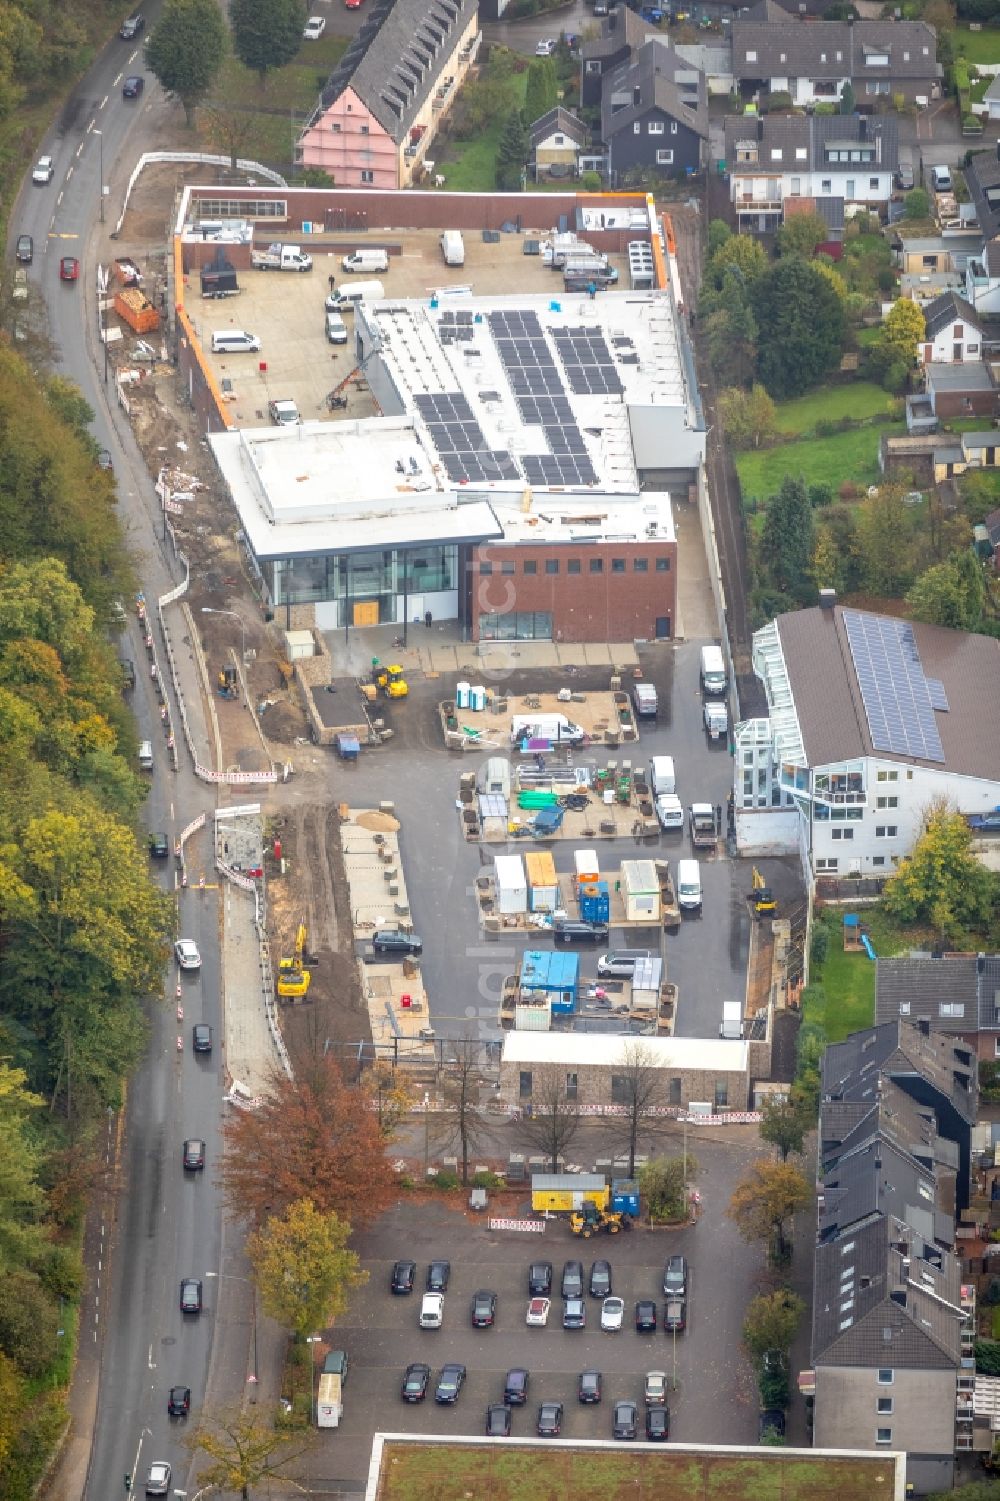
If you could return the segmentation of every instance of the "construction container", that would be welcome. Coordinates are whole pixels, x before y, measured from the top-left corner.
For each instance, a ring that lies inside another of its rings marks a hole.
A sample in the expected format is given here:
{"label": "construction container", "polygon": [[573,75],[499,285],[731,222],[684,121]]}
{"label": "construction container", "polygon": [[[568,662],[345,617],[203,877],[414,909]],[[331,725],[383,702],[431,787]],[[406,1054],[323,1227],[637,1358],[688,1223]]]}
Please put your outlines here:
{"label": "construction container", "polygon": [[632,1011],[657,1012],[663,967],[662,958],[656,957],[638,960],[633,969],[630,998]]}
{"label": "construction container", "polygon": [[527,886],[523,861],[520,855],[497,856],[494,863],[495,869],[495,882],[497,909],[500,914],[511,915],[527,912]]}
{"label": "construction container", "polygon": [[316,1412],[317,1427],[334,1428],[339,1426],[343,1411],[342,1392],[342,1375],[324,1373],[319,1376]]}
{"label": "construction container", "polygon": [[552,1007],[549,1001],[539,996],[533,996],[531,1004],[519,1003],[514,1008],[514,1029],[518,1031],[535,1031],[546,1032],[551,1030]]}
{"label": "construction container", "polygon": [[115,293],[114,302],[114,310],[137,334],[144,334],[159,329],[159,313],[139,289],[127,289]]}
{"label": "construction container", "polygon": [[494,793],[509,798],[510,792],[510,761],[505,757],[492,757],[487,760],[481,783],[481,790],[485,793]]}
{"label": "construction container", "polygon": [[581,849],[574,852],[574,865],[576,882],[577,886],[592,885],[598,882],[600,877],[598,857],[595,849]]}
{"label": "construction container", "polygon": [[742,1003],[738,1000],[723,1001],[723,1017],[718,1036],[723,1039],[738,1040],[742,1039]]}
{"label": "construction container", "polygon": [[621,892],[624,905],[626,922],[660,922],[660,888],[654,860],[624,860],[621,864]]}
{"label": "construction container", "polygon": [[638,1218],[640,1213],[640,1196],[639,1185],[635,1181],[627,1179],[613,1180],[611,1186],[611,1207],[616,1212],[626,1213],[634,1218]]}
{"label": "construction container", "polygon": [[554,861],[551,853],[547,851],[528,854],[524,856],[528,888],[528,906],[532,912],[553,911],[559,903],[559,890]]}
{"label": "construction container", "polygon": [[576,1010],[579,985],[579,955],[561,951],[545,950],[533,951],[527,950],[522,957],[519,979],[519,990],[521,998],[545,996],[551,1005],[553,1014],[570,1015]]}
{"label": "construction container", "polygon": [[285,632],[285,648],[289,661],[301,660],[316,655],[316,644],[311,630],[291,630]]}
{"label": "construction container", "polygon": [[584,1202],[591,1202],[601,1209],[607,1209],[610,1197],[610,1191],[604,1178],[594,1174],[532,1174],[532,1209],[536,1212],[559,1212],[568,1213],[582,1210]]}
{"label": "construction container", "polygon": [[581,920],[592,923],[608,923],[610,918],[610,895],[607,881],[599,881],[590,885],[578,887],[578,894]]}

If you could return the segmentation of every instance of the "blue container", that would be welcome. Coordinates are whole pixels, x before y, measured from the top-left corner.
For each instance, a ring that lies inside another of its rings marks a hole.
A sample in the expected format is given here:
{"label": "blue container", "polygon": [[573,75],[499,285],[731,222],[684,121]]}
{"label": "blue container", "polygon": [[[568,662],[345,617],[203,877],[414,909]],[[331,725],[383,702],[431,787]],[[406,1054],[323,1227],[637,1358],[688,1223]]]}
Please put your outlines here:
{"label": "blue container", "polygon": [[614,1211],[627,1213],[634,1218],[638,1218],[640,1211],[640,1194],[638,1184],[632,1180],[612,1180],[611,1191],[611,1206]]}
{"label": "blue container", "polygon": [[610,914],[610,899],[607,881],[600,881],[593,887],[589,889],[589,894],[580,894],[580,910],[582,920],[594,923],[608,923]]}

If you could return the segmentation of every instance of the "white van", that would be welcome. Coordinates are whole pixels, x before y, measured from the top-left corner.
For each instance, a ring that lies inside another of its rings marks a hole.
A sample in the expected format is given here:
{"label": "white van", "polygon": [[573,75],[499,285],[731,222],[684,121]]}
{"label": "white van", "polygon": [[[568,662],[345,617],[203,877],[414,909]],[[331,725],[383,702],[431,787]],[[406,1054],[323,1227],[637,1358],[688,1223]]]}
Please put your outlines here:
{"label": "white van", "polygon": [[440,245],[445,265],[458,267],[464,265],[465,257],[464,241],[461,232],[456,230],[446,230],[441,234]]}
{"label": "white van", "polygon": [[373,279],[355,282],[339,289],[326,299],[327,310],[352,311],[358,302],[365,300],[381,300],[385,298],[385,290],[381,281]]}
{"label": "white van", "polygon": [[357,250],[353,253],[343,257],[341,264],[345,272],[383,273],[389,270],[389,254],[384,248],[368,248]]}
{"label": "white van", "polygon": [[328,311],[325,315],[325,327],[327,341],[331,344],[347,344],[348,334],[346,326],[340,313],[335,311]]}
{"label": "white van", "polygon": [[654,798],[662,795],[676,793],[676,786],[674,760],[671,756],[653,756],[649,762],[650,782]]}
{"label": "white van", "polygon": [[727,690],[727,675],[721,647],[715,644],[704,646],[701,650],[701,665],[700,672],[702,689],[705,694],[717,696],[724,695]]}
{"label": "white van", "polygon": [[703,717],[704,727],[710,739],[715,740],[728,735],[728,712],[725,704],[715,701],[706,701],[703,705]]}
{"label": "white van", "polygon": [[440,1329],[443,1324],[443,1315],[444,1297],[439,1293],[424,1293],[418,1320],[419,1328],[424,1329]]}
{"label": "white van", "polygon": [[561,713],[514,714],[511,723],[511,742],[515,745],[526,739],[578,744],[586,738],[584,730]]}
{"label": "white van", "polygon": [[699,861],[692,859],[678,860],[676,889],[678,905],[684,910],[698,910],[702,906],[702,891]]}
{"label": "white van", "polygon": [[138,763],[141,770],[146,771],[152,771],[154,768],[153,751],[151,742],[147,739],[140,742],[138,750]]}
{"label": "white van", "polygon": [[219,353],[258,352],[261,348],[261,343],[258,337],[246,331],[236,329],[215,331],[212,335],[212,353]]}

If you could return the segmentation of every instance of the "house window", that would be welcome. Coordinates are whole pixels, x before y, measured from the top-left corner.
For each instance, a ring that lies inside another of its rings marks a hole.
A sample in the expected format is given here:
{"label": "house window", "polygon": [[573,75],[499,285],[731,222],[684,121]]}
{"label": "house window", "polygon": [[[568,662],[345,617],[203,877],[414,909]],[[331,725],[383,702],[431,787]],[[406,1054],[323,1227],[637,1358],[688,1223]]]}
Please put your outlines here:
{"label": "house window", "polygon": [[876,805],[878,809],[893,809],[898,808],[899,804],[898,796],[878,796],[876,800]]}
{"label": "house window", "polygon": [[611,563],[611,571],[614,573],[624,573],[626,570],[626,560],[623,558],[612,558]]}
{"label": "house window", "polygon": [[658,149],[656,153],[656,161],[657,165],[672,165],[674,160],[674,153],[672,149]]}
{"label": "house window", "polygon": [[838,868],[839,862],[836,857],[822,857],[817,859],[816,866],[818,872],[836,872]]}
{"label": "house window", "polygon": [[603,570],[603,559],[600,557],[589,559],[589,571],[593,574],[600,574]]}
{"label": "house window", "polygon": [[670,121],[670,134],[678,134],[678,125],[676,121]]}
{"label": "house window", "polygon": [[601,64],[599,60],[595,61],[591,60],[586,62],[586,72],[591,75],[596,75],[601,73]]}
{"label": "house window", "polygon": [[728,1081],[725,1079],[716,1079],[714,1089],[714,1099],[716,1111],[726,1108],[728,1104]]}
{"label": "house window", "polygon": [[633,127],[633,132],[636,136],[641,134],[641,121],[635,121]]}
{"label": "house window", "polygon": [[569,559],[567,562],[567,574],[581,574],[581,559]]}
{"label": "house window", "polygon": [[655,570],[658,572],[670,572],[670,557],[657,557],[655,564]]}
{"label": "house window", "polygon": [[[575,1071],[566,1074],[566,1096],[567,1100],[576,1100],[578,1093],[578,1075]],[[891,1398],[890,1400],[890,1411],[891,1409]]]}
{"label": "house window", "polygon": [[628,1080],[626,1076],[612,1074],[610,1082],[612,1103],[621,1104],[627,1104],[629,1100]]}
{"label": "house window", "polygon": [[1000,1035],[994,1037],[994,1053],[996,1058],[1000,1058]]}
{"label": "house window", "polygon": [[877,1383],[881,1385],[889,1385],[893,1384],[894,1376],[894,1371],[890,1368],[879,1368],[877,1372]]}
{"label": "house window", "polygon": [[841,840],[853,840],[855,831],[851,828],[838,828],[831,829],[832,838],[834,841]]}
{"label": "house window", "polygon": [[866,94],[869,96],[888,95],[889,91],[889,80],[871,80],[866,83]]}
{"label": "house window", "polygon": [[331,125],[332,132],[336,133],[340,133],[342,128],[340,122],[333,122]]}
{"label": "house window", "polygon": [[480,561],[479,566],[479,570],[480,576],[492,576],[493,568],[492,562]]}
{"label": "house window", "polygon": [[885,856],[872,856],[872,862],[873,867],[884,867],[886,863]]}
{"label": "house window", "polygon": [[876,1442],[879,1445],[890,1445],[892,1440],[892,1431],[890,1427],[877,1427]]}
{"label": "house window", "polygon": [[783,153],[781,148],[772,148],[770,155],[773,162],[779,163],[782,161]]}
{"label": "house window", "polygon": [[633,571],[637,573],[644,573],[648,571],[648,559],[637,557],[633,559]]}
{"label": "house window", "polygon": [[371,169],[362,169],[360,172],[360,180],[362,184],[373,184],[374,180],[374,171]]}
{"label": "house window", "polygon": [[872,192],[876,192],[879,190],[880,182],[878,177],[871,177],[869,180],[869,190]]}
{"label": "house window", "polygon": [[360,134],[365,135],[370,134],[370,128],[367,124],[360,125]]}
{"label": "house window", "polygon": [[548,575],[555,575],[559,573],[559,561],[556,559],[549,559],[545,561],[545,573]]}
{"label": "house window", "polygon": [[537,574],[537,562],[534,560],[525,560],[523,564],[523,573],[527,576],[533,576]]}
{"label": "house window", "polygon": [[565,144],[565,137],[561,134],[557,134],[553,137],[554,145],[561,146]]}
{"label": "house window", "polygon": [[881,769],[877,771],[876,778],[878,782],[894,782],[898,780],[898,770]]}
{"label": "house window", "polygon": [[514,575],[516,570],[516,566],[513,560],[501,562],[500,569],[502,575]]}
{"label": "house window", "polygon": [[[960,1019],[964,1017],[964,1002],[939,1002],[939,1017],[946,1018]],[[921,1192],[924,1192],[921,1186]]]}
{"label": "house window", "polygon": [[661,134],[665,133],[665,125],[663,121],[659,120],[650,120],[647,127],[648,134],[653,135]]}
{"label": "house window", "polygon": [[821,193],[826,194],[830,194],[832,191],[832,179],[823,179],[821,182]]}
{"label": "house window", "polygon": [[801,177],[792,177],[790,181],[790,190],[791,196],[796,197],[801,196]]}
{"label": "house window", "polygon": [[746,63],[756,63],[758,59],[756,49],[752,50],[747,50],[745,57]]}
{"label": "house window", "polygon": [[521,1070],[519,1076],[519,1098],[523,1100],[531,1098],[532,1092],[532,1072]]}
{"label": "house window", "polygon": [[893,838],[898,836],[898,825],[876,825],[875,834],[876,838]]}

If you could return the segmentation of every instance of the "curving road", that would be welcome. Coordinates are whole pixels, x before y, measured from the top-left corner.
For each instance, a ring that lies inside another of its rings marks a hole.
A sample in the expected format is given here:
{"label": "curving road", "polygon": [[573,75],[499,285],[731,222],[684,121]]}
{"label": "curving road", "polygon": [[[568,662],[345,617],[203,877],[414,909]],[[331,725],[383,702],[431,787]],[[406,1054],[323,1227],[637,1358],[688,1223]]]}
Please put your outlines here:
{"label": "curving road", "polygon": [[[177,1383],[192,1388],[192,1422],[203,1408],[220,1302],[227,1308],[219,1384],[242,1396],[251,1357],[249,1288],[238,1280],[224,1282],[222,1213],[215,1173],[221,1154],[221,957],[217,891],[178,893],[178,932],[198,942],[204,967],[182,977],[183,1023],[175,1017],[177,972],[171,963],[165,980],[166,1003],[149,1005],[149,1051],[129,1090],[117,1218],[102,1231],[100,1260],[92,1267],[81,1329],[81,1377],[97,1380],[97,1423],[87,1476],[66,1477],[66,1495],[104,1501],[123,1494],[126,1474],[141,1495],[150,1461],[167,1459],[173,1467],[172,1490],[185,1489],[193,1460],[183,1443],[185,1422],[167,1418],[167,1391]],[[97,261],[120,196],[108,201],[107,225],[101,225],[101,192],[127,145],[126,171],[153,133],[164,99],[150,76],[141,101],[123,101],[120,87],[126,75],[143,71],[141,45],[113,40],[72,94],[41,150],[54,156],[56,171],[48,186],[25,184],[11,219],[11,234],[32,233],[36,247],[29,274],[32,297],[44,299],[60,372],[74,381],[94,410],[94,434],[113,456],[121,513],[147,597],[154,597],[177,582],[159,544],[157,504],[147,469],[106,381],[98,329]],[[147,807],[147,827],[175,836],[212,799],[183,762],[178,775],[169,770],[158,708],[136,619],[131,617],[121,649],[136,663],[138,679],[133,702],[139,737],[152,740],[156,760]],[[203,1311],[199,1317],[181,1316],[178,1283],[187,1275],[203,1279]],[[208,1166],[201,1173],[182,1170],[182,1142],[188,1136],[206,1141]],[[207,1057],[191,1052],[191,1024],[202,1019],[214,1026],[215,1050]],[[60,282],[58,261],[67,254],[80,258],[81,272],[77,283]],[[211,851],[196,840],[193,855],[211,881]],[[172,859],[154,874],[171,891],[175,883]],[[159,8],[155,1],[144,9],[151,28]]]}

